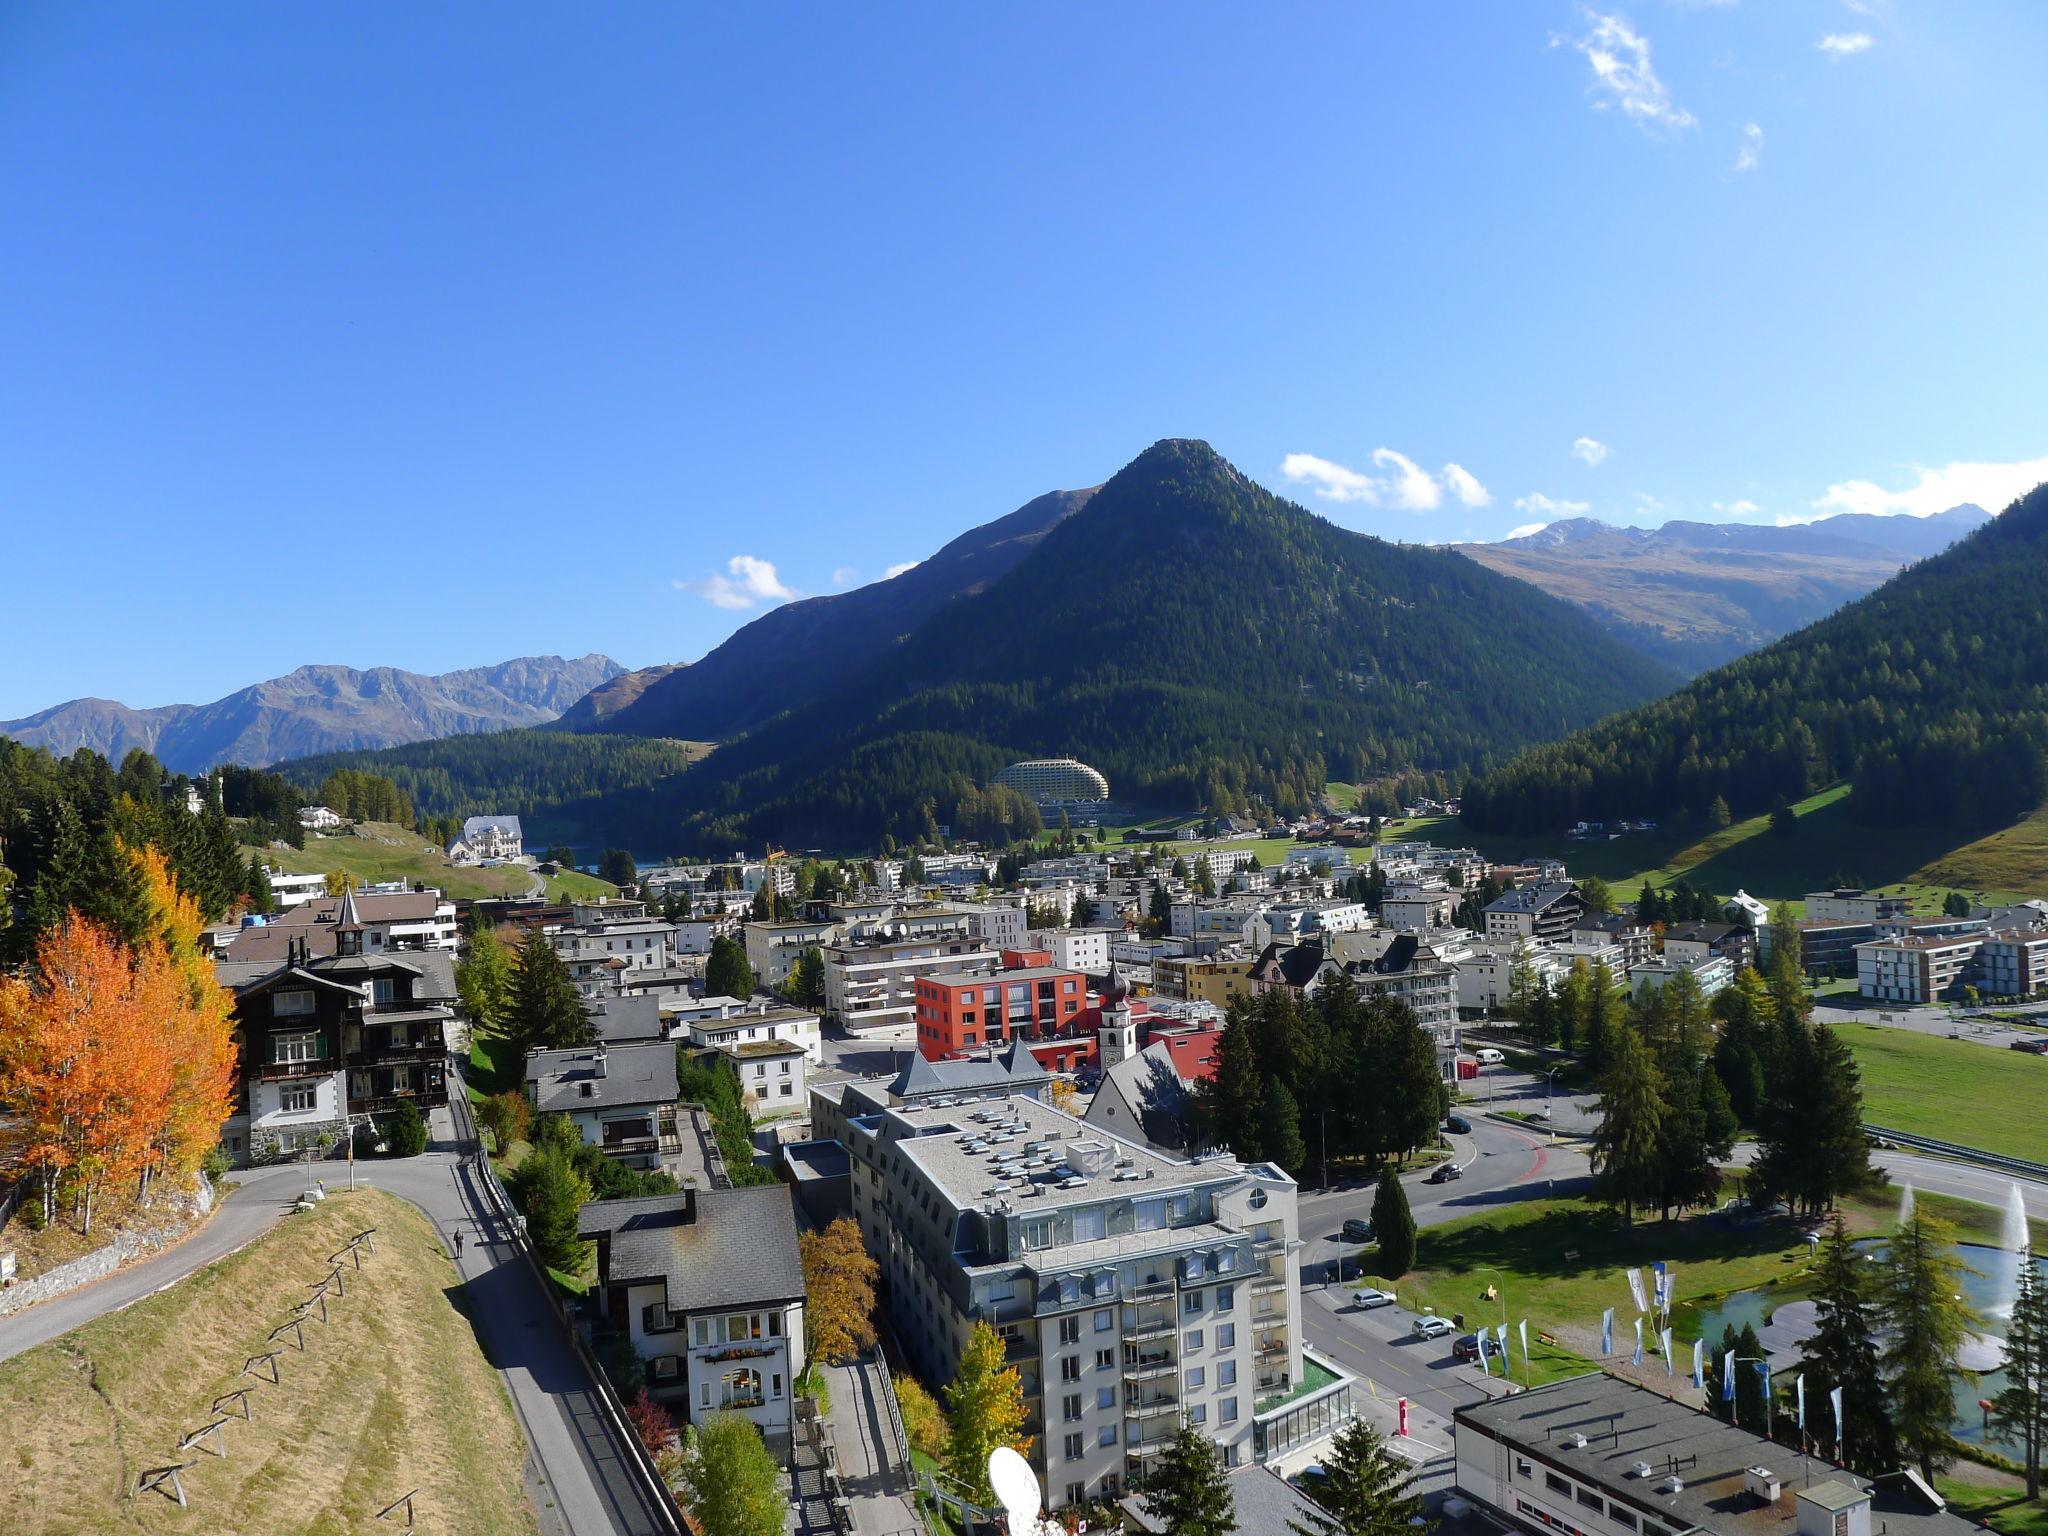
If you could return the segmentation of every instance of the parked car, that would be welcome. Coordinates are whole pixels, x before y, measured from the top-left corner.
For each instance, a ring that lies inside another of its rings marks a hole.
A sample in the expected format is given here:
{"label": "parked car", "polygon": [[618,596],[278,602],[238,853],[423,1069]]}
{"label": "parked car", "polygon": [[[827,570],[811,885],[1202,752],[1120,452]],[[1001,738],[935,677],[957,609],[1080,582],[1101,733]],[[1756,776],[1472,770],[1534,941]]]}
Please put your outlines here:
{"label": "parked car", "polygon": [[1415,1336],[1426,1340],[1439,1338],[1448,1335],[1454,1331],[1453,1324],[1448,1320],[1434,1314],[1425,1314],[1416,1318],[1412,1331]]}
{"label": "parked car", "polygon": [[1460,1115],[1452,1114],[1447,1117],[1444,1123],[1447,1130],[1455,1134],[1471,1134],[1471,1124],[1468,1119]]}
{"label": "parked car", "polygon": [[1351,1218],[1343,1222],[1341,1230],[1341,1237],[1343,1241],[1364,1243],[1374,1241],[1374,1230],[1369,1219],[1361,1218]]}
{"label": "parked car", "polygon": [[1371,1309],[1396,1304],[1397,1298],[1393,1292],[1371,1287],[1364,1287],[1353,1291],[1353,1300],[1360,1309]]}
{"label": "parked car", "polygon": [[1462,1178],[1462,1169],[1454,1162],[1444,1162],[1437,1165],[1428,1176],[1426,1182],[1436,1184],[1454,1181]]}
{"label": "parked car", "polygon": [[1481,1359],[1482,1349],[1481,1336],[1477,1334],[1461,1335],[1455,1340],[1452,1353],[1455,1360],[1462,1362],[1475,1362]]}
{"label": "parked car", "polygon": [[2048,1039],[2027,1039],[2011,1042],[2010,1048],[2019,1051],[2040,1055],[2048,1055]]}
{"label": "parked car", "polygon": [[1477,1060],[1486,1065],[1501,1065],[1505,1060],[1504,1054],[1500,1050],[1490,1047],[1482,1047],[1475,1050],[1474,1054]]}

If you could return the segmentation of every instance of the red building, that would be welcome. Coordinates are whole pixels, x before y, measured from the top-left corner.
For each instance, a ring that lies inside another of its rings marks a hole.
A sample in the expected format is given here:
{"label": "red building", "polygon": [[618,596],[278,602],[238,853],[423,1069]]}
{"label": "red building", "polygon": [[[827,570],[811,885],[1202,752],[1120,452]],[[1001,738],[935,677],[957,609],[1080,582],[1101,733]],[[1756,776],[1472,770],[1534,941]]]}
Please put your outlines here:
{"label": "red building", "polygon": [[1084,973],[1047,966],[1020,966],[982,977],[918,977],[913,992],[919,1053],[929,1060],[944,1060],[992,1046],[1001,1046],[1020,1035],[1028,1040],[1070,1033],[1088,1000]]}

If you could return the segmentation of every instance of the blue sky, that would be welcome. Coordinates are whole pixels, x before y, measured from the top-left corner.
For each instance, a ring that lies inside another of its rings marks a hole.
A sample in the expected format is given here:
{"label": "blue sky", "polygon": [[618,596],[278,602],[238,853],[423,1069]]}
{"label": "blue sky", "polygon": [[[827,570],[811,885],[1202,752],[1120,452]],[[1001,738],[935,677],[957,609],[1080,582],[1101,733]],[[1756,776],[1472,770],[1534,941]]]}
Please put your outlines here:
{"label": "blue sky", "polygon": [[1348,526],[1407,541],[1489,537],[1580,509],[1614,521],[1807,518],[1838,508],[1924,512],[2048,476],[2047,345],[2048,6],[1896,0],[1330,7],[975,6],[0,5],[0,491],[11,661],[0,669],[0,719],[86,693],[143,705],[208,698],[307,661],[439,670],[533,652],[603,650],[630,664],[694,658],[767,603],[874,578],[1044,490],[1098,482],[1159,436],[1205,436],[1244,470]]}

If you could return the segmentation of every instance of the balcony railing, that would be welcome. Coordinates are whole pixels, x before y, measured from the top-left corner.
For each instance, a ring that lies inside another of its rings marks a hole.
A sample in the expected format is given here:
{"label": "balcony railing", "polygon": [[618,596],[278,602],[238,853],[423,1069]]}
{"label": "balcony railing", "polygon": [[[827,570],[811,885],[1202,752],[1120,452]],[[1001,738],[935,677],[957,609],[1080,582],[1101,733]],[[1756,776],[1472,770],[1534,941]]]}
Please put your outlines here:
{"label": "balcony railing", "polygon": [[325,1076],[337,1070],[342,1064],[331,1057],[310,1061],[268,1062],[257,1063],[250,1074],[260,1081],[275,1081],[287,1079]]}
{"label": "balcony railing", "polygon": [[1174,1372],[1177,1368],[1177,1362],[1173,1355],[1165,1352],[1147,1355],[1126,1356],[1121,1372],[1126,1379],[1140,1380]]}
{"label": "balcony railing", "polygon": [[1124,1409],[1125,1418],[1142,1421],[1178,1412],[1180,1407],[1179,1399],[1173,1395],[1140,1402],[1127,1402]]}
{"label": "balcony railing", "polygon": [[1169,1314],[1151,1317],[1138,1316],[1128,1322],[1125,1329],[1126,1337],[1136,1340],[1171,1335],[1176,1331],[1176,1320]]}

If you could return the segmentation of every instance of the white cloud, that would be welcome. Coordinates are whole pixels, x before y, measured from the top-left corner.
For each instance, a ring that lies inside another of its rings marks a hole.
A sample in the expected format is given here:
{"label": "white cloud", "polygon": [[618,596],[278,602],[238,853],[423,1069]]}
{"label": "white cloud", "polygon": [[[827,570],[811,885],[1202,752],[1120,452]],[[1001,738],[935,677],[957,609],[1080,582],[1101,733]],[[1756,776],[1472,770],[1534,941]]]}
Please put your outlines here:
{"label": "white cloud", "polygon": [[[2032,460],[2007,463],[1953,462],[1935,469],[1916,465],[1917,482],[1900,490],[1888,490],[1869,480],[1851,480],[1830,485],[1825,495],[1811,503],[1818,517],[1840,512],[1860,512],[1878,515],[1926,516],[1971,501],[1996,514],[2015,499],[2048,479],[2048,456]],[[1781,515],[1779,523],[1813,521],[1814,517]]]}
{"label": "white cloud", "polygon": [[842,566],[835,569],[832,575],[832,581],[835,587],[848,587],[853,585],[858,581],[859,573],[857,569],[850,566]]}
{"label": "white cloud", "polygon": [[1815,46],[1825,55],[1837,60],[1865,52],[1874,46],[1874,40],[1869,33],[1859,32],[1826,34],[1819,39]]}
{"label": "white cloud", "polygon": [[1455,462],[1447,463],[1435,477],[1406,455],[1383,446],[1372,453],[1373,468],[1385,473],[1372,474],[1308,453],[1288,453],[1283,459],[1279,473],[1289,482],[1304,486],[1318,498],[1339,503],[1354,503],[1419,512],[1433,511],[1442,505],[1446,490],[1468,508],[1491,505],[1492,494],[1474,475]]}
{"label": "white cloud", "polygon": [[1713,510],[1728,516],[1737,518],[1757,515],[1763,510],[1760,505],[1746,498],[1740,498],[1726,503],[1717,501],[1711,504]]}
{"label": "white cloud", "polygon": [[1571,40],[1553,36],[1552,45],[1568,45],[1586,57],[1594,75],[1589,90],[1597,111],[1613,107],[1647,131],[1676,131],[1695,127],[1695,116],[1672,101],[1668,90],[1653,67],[1649,42],[1618,14],[1602,14],[1587,8],[1582,11],[1588,26],[1584,34]]}
{"label": "white cloud", "polygon": [[885,569],[884,580],[893,579],[913,569],[922,563],[919,559],[891,565]]}
{"label": "white cloud", "polygon": [[1469,508],[1489,506],[1493,498],[1486,487],[1461,466],[1455,463],[1447,463],[1442,470],[1442,480],[1464,506]]}
{"label": "white cloud", "polygon": [[732,610],[750,609],[760,604],[786,601],[800,595],[780,581],[775,564],[744,553],[727,560],[727,574],[713,574],[699,580],[672,582],[677,589],[693,593],[716,607]]}
{"label": "white cloud", "polygon": [[1581,436],[1574,440],[1571,450],[1571,455],[1590,467],[1597,467],[1611,454],[1611,448],[1588,436]]}
{"label": "white cloud", "polygon": [[1530,522],[1518,526],[1508,531],[1504,537],[1504,541],[1513,540],[1529,536],[1539,532],[1550,525],[1546,522]]}
{"label": "white cloud", "polygon": [[1553,518],[1575,516],[1585,513],[1590,510],[1590,503],[1554,498],[1542,493],[1531,493],[1515,500],[1514,509]]}
{"label": "white cloud", "polygon": [[1737,174],[1754,170],[1759,163],[1764,143],[1764,134],[1759,124],[1749,123],[1742,127],[1742,141],[1732,168]]}

